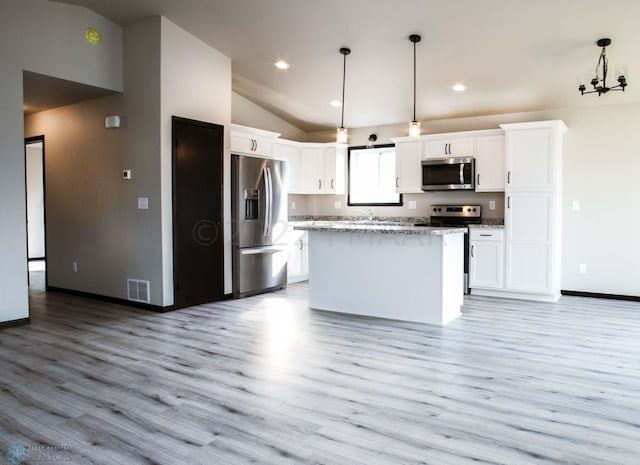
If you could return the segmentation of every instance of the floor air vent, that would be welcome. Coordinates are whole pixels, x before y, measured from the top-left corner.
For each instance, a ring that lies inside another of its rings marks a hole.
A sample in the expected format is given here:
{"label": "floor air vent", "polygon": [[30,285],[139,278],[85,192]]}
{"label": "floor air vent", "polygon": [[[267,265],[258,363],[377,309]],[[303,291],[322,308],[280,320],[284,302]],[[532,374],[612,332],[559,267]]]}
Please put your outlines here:
{"label": "floor air vent", "polygon": [[128,300],[146,303],[150,303],[149,281],[138,280],[132,279],[127,279]]}

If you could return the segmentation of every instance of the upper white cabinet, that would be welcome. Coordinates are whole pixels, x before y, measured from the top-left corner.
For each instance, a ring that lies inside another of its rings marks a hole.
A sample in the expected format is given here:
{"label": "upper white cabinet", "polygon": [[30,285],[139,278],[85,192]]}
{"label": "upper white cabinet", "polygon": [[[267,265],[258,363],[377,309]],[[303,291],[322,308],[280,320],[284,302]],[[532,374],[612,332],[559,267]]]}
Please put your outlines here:
{"label": "upper white cabinet", "polygon": [[421,161],[423,153],[423,141],[418,139],[401,138],[391,139],[395,143],[396,163],[396,192],[401,193],[422,193],[421,187],[422,183],[421,176]]}
{"label": "upper white cabinet", "polygon": [[300,156],[301,150],[298,142],[283,140],[278,140],[274,145],[274,158],[285,160],[287,164],[285,180],[288,193],[299,193],[301,189],[300,184],[301,177],[300,172],[301,168],[300,163]]}
{"label": "upper white cabinet", "polygon": [[266,157],[272,157],[274,152],[274,144],[277,138],[280,134],[274,132],[256,129],[244,126],[231,124],[231,152],[237,154],[242,154]]}
{"label": "upper white cabinet", "polygon": [[562,149],[562,138],[567,129],[562,121],[549,121],[501,125],[506,134],[506,155],[507,177],[505,189],[505,216],[506,248],[505,289],[517,297],[556,301],[560,296],[561,191]]}
{"label": "upper white cabinet", "polygon": [[334,143],[326,144],[308,144],[302,143],[300,155],[300,188],[298,193],[307,194],[343,194],[345,191],[346,165],[346,146]]}
{"label": "upper white cabinet", "polygon": [[475,141],[473,137],[459,137],[448,135],[430,135],[425,137],[425,151],[424,158],[462,157],[467,156],[474,156],[474,143]]}
{"label": "upper white cabinet", "polygon": [[[507,151],[507,189],[540,189],[549,190],[553,188],[556,181],[558,171],[558,162],[555,158],[557,151],[555,147],[557,136],[551,128],[535,127],[528,130],[510,130],[506,141]],[[512,125],[502,125],[507,127]]]}
{"label": "upper white cabinet", "polygon": [[505,137],[503,134],[495,135],[481,136],[477,137],[475,155],[476,185],[475,192],[493,192],[504,191],[505,187]]}

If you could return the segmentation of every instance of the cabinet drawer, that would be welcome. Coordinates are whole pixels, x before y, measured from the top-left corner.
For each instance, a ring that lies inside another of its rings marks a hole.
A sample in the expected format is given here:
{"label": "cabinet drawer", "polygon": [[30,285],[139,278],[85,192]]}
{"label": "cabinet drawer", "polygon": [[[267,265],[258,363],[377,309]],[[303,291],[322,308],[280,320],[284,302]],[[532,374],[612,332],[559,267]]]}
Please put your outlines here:
{"label": "cabinet drawer", "polygon": [[488,228],[470,228],[470,241],[504,241],[504,229]]}

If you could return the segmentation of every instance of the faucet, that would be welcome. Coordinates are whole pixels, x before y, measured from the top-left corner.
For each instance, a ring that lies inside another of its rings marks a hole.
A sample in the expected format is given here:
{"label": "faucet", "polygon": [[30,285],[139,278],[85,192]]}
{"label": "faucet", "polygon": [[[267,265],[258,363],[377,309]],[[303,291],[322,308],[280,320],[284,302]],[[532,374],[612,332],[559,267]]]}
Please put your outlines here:
{"label": "faucet", "polygon": [[356,211],[358,211],[366,215],[367,215],[368,222],[369,221],[373,221],[373,213],[371,209],[359,209]]}

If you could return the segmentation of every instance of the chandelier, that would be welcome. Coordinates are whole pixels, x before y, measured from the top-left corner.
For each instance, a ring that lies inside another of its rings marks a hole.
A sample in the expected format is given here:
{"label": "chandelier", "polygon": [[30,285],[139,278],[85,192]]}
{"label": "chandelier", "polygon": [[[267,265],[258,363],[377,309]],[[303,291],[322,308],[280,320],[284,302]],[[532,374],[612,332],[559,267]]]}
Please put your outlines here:
{"label": "chandelier", "polygon": [[627,84],[626,78],[624,72],[620,71],[617,78],[618,85],[607,87],[608,61],[606,54],[606,47],[611,44],[611,39],[607,38],[602,38],[597,41],[597,46],[602,48],[602,49],[593,77],[590,82],[594,89],[586,92],[586,86],[584,82],[581,82],[578,88],[582,96],[583,95],[597,92],[599,96],[610,91],[624,91]]}

